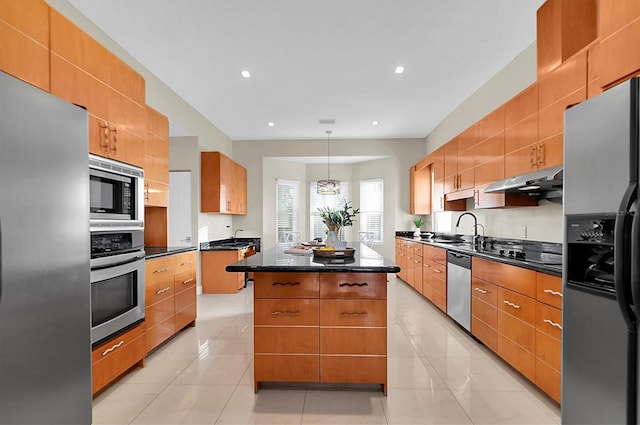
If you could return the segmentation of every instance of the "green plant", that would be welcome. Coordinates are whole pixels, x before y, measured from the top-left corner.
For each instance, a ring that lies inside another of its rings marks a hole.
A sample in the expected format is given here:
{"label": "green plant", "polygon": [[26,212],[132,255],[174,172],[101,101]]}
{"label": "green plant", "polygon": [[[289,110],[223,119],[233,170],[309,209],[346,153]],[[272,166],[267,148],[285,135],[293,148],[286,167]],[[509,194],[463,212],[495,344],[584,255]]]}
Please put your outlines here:
{"label": "green plant", "polygon": [[356,216],[359,212],[359,208],[355,210],[350,204],[350,202],[345,202],[343,209],[334,209],[327,207],[318,208],[322,221],[330,231],[337,231],[342,227],[352,226]]}
{"label": "green plant", "polygon": [[421,218],[417,217],[412,220],[415,226],[419,229],[424,223],[424,222]]}

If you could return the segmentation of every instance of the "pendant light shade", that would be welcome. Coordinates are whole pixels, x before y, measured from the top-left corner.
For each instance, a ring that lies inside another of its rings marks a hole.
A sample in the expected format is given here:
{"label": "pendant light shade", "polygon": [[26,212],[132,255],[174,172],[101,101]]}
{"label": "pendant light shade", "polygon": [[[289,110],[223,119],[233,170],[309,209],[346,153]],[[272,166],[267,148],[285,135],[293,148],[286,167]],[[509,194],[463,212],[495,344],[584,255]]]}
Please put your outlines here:
{"label": "pendant light shade", "polygon": [[331,179],[330,174],[330,137],[332,133],[331,129],[326,131],[328,140],[327,141],[327,160],[328,166],[327,179],[319,180],[317,183],[317,193],[321,195],[333,195],[340,194],[340,180]]}

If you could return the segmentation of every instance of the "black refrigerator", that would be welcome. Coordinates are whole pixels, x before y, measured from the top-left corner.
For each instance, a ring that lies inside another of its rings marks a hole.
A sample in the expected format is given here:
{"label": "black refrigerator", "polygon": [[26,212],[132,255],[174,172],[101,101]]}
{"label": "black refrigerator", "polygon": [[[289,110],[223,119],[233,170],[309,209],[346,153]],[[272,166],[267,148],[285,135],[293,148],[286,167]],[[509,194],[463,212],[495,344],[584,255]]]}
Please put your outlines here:
{"label": "black refrigerator", "polygon": [[631,79],[565,111],[564,170],[564,233],[562,383],[562,424],[638,424],[638,328],[640,313],[640,223],[638,191],[639,169],[639,79]]}
{"label": "black refrigerator", "polygon": [[86,111],[1,72],[0,74],[0,424],[88,424],[92,421],[90,274],[88,131],[88,116]]}

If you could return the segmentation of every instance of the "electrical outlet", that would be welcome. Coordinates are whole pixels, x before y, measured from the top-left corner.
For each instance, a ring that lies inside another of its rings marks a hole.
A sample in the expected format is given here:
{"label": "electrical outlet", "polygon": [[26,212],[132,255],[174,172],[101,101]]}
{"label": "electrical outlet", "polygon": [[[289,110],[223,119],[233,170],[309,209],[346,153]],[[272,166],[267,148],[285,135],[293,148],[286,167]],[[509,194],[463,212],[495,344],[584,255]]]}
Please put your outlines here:
{"label": "electrical outlet", "polygon": [[523,239],[527,238],[527,226],[525,225],[524,224],[521,228],[521,236]]}

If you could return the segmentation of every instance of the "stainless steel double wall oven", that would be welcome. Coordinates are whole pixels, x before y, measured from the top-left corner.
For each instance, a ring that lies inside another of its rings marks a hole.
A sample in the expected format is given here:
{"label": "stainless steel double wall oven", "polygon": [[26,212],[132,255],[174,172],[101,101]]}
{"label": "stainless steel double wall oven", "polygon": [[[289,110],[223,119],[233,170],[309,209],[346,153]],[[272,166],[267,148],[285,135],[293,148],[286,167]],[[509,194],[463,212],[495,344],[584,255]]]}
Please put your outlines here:
{"label": "stainless steel double wall oven", "polygon": [[144,291],[145,272],[144,231],[144,201],[143,196],[144,174],[142,169],[126,164],[91,155],[89,161],[90,195],[91,267],[91,310],[92,322],[91,341],[94,346],[107,339],[143,321],[145,308]]}

